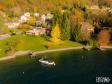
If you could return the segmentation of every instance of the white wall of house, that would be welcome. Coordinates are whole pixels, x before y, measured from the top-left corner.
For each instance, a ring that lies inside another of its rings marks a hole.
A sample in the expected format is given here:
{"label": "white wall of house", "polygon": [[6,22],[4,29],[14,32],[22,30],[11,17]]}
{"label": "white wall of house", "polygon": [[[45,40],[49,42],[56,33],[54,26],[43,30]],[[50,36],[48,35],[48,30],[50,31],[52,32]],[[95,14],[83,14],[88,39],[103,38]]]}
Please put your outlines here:
{"label": "white wall of house", "polygon": [[45,34],[46,30],[45,28],[41,28],[39,29],[35,29],[27,31],[26,34],[31,35],[36,35],[36,36],[40,35]]}
{"label": "white wall of house", "polygon": [[52,19],[53,17],[53,15],[49,13],[46,15],[46,19]]}
{"label": "white wall of house", "polygon": [[30,12],[26,12],[25,14],[24,12],[24,16],[29,17],[31,16]]}
{"label": "white wall of house", "polygon": [[23,23],[29,20],[29,17],[32,15],[28,12],[24,13],[21,17],[20,15],[20,19],[19,22],[22,23]]}
{"label": "white wall of house", "polygon": [[39,17],[40,14],[38,13],[34,13],[34,14],[35,17]]}

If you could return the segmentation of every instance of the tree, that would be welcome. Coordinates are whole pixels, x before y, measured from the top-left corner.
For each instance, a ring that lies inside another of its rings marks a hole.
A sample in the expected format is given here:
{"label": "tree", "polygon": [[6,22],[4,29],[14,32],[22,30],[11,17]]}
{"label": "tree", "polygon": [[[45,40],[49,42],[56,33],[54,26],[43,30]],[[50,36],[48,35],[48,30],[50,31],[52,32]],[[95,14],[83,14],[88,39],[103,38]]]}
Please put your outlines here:
{"label": "tree", "polygon": [[36,23],[36,18],[32,17],[28,18],[31,19],[27,21],[27,24],[30,25],[35,25]]}
{"label": "tree", "polygon": [[54,10],[53,13],[54,14],[52,22],[52,26],[53,26],[57,25],[55,24],[58,23],[60,27],[62,20],[62,13],[58,10]]}
{"label": "tree", "polygon": [[79,10],[75,9],[75,14],[73,13],[70,14],[70,25],[71,29],[76,28],[73,26],[75,26],[81,22],[85,21],[84,20],[83,12]]}
{"label": "tree", "polygon": [[31,28],[30,25],[23,23],[24,24],[20,24],[18,28],[19,29],[30,29]]}
{"label": "tree", "polygon": [[54,16],[52,22],[52,26],[53,26],[57,25],[55,24],[58,23],[61,31],[61,40],[69,40],[70,38],[70,24],[68,14],[67,12],[63,13],[62,14],[59,10],[55,10],[54,12]]}
{"label": "tree", "polygon": [[81,27],[78,23],[72,32],[72,36],[75,41],[80,41],[81,28]]}
{"label": "tree", "polygon": [[81,25],[81,32],[80,37],[81,41],[85,41],[85,42],[89,41],[92,35],[93,32],[94,34],[94,27],[88,22],[82,22]]}
{"label": "tree", "polygon": [[110,41],[110,35],[109,31],[105,29],[106,30],[101,30],[101,31],[98,36],[97,41],[98,45],[103,46],[104,45],[108,45]]}
{"label": "tree", "polygon": [[3,34],[5,29],[6,29],[6,26],[4,24],[4,19],[1,15],[0,18],[0,34]]}
{"label": "tree", "polygon": [[61,39],[64,40],[69,40],[70,38],[70,24],[66,11],[63,15],[63,18],[61,24]]}
{"label": "tree", "polygon": [[112,0],[98,0],[100,6],[103,6],[112,7]]}
{"label": "tree", "polygon": [[88,0],[74,0],[74,4],[73,2],[75,8],[83,8],[90,4],[90,1]]}
{"label": "tree", "polygon": [[84,21],[83,13],[79,10],[76,10],[75,8],[75,14],[71,13],[70,16],[70,26],[71,30],[70,28],[71,32],[71,40],[80,41],[80,39],[81,27],[80,23]]}
{"label": "tree", "polygon": [[5,51],[5,54],[9,55],[13,54],[16,50],[16,48],[18,45],[19,43],[20,45],[20,41],[19,40],[21,39],[15,39],[11,41],[7,41],[6,44],[7,47]]}
{"label": "tree", "polygon": [[60,41],[60,32],[61,34],[60,29],[58,22],[53,29],[52,27],[51,38],[52,36],[51,41],[55,43],[59,43]]}

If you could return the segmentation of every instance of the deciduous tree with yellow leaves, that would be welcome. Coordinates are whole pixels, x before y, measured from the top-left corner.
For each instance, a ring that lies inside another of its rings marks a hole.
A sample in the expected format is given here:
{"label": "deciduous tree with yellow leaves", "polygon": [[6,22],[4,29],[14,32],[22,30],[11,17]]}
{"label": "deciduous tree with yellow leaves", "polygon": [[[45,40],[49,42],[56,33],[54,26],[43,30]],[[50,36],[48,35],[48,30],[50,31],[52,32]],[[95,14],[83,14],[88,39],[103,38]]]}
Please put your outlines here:
{"label": "deciduous tree with yellow leaves", "polygon": [[60,34],[61,34],[59,25],[58,22],[54,28],[52,28],[51,36],[51,38],[52,36],[51,41],[55,43],[59,43],[61,41],[60,38]]}

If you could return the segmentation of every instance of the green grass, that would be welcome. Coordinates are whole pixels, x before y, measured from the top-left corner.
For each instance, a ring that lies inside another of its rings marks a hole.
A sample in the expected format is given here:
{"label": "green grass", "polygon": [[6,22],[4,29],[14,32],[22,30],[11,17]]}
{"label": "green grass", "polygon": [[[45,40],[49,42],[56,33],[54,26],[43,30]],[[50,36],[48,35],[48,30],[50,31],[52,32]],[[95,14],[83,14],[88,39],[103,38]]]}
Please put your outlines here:
{"label": "green grass", "polygon": [[[34,36],[22,35],[15,35],[17,36],[13,36],[9,38],[4,40],[0,40],[0,57],[6,56],[5,55],[5,50],[9,47],[5,44],[7,44],[7,42],[12,43],[14,41],[16,41],[16,46],[13,46],[16,48],[13,48],[17,51],[22,50],[30,50],[34,51],[45,50],[48,48],[44,47],[48,44],[48,40],[47,42],[43,37],[38,36]],[[69,41],[65,41],[60,45],[53,45],[51,49],[64,48],[73,47],[77,46],[81,46],[81,44],[75,42]]]}
{"label": "green grass", "polygon": [[58,45],[53,45],[52,48],[54,49],[61,48],[65,48],[74,47],[83,46],[81,44],[76,42],[70,41],[64,41],[62,44]]}
{"label": "green grass", "polygon": [[47,42],[41,37],[29,36],[21,35],[18,35],[14,36],[5,40],[1,40],[0,43],[0,50],[1,48],[0,52],[0,56],[4,56],[5,55],[4,51],[9,47],[5,44],[8,42],[13,42],[14,40],[18,41],[17,44],[17,46],[15,47],[17,51],[20,50],[45,50],[45,47],[44,46]]}

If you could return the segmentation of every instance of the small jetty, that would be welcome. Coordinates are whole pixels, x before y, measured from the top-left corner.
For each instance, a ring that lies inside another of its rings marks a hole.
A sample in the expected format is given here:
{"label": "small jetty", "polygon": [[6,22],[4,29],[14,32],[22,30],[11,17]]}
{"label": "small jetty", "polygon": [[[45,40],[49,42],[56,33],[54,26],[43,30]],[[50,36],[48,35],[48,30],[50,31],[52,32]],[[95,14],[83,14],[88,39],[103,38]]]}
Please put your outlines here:
{"label": "small jetty", "polygon": [[84,46],[82,49],[86,51],[89,51],[91,49],[88,47]]}
{"label": "small jetty", "polygon": [[101,51],[102,51],[106,50],[104,48],[99,46],[100,47],[95,47],[94,49]]}

